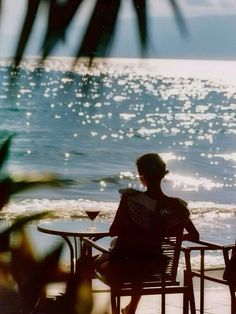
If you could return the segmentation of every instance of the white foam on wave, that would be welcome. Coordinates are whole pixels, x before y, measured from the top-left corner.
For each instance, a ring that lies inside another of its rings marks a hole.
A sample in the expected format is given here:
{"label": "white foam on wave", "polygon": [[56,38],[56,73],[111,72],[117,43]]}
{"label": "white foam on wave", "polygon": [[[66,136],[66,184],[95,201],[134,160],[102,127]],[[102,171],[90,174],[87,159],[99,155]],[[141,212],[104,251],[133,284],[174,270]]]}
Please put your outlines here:
{"label": "white foam on wave", "polygon": [[198,201],[194,202],[189,202],[188,204],[189,208],[193,214],[198,215],[212,215],[210,216],[219,215],[223,216],[226,215],[231,215],[235,216],[236,212],[236,204],[224,204],[212,202],[203,202]]}
{"label": "white foam on wave", "polygon": [[[64,199],[53,200],[47,199],[26,199],[18,202],[11,202],[6,206],[5,206],[1,212],[1,217],[15,218],[19,216],[25,215],[29,215],[34,213],[50,211],[52,217],[61,218],[65,219],[70,218],[82,217],[86,216],[84,209],[87,205],[94,209],[98,209],[102,212],[100,214],[105,218],[109,219],[113,218],[117,208],[118,208],[118,202],[113,202],[95,201],[83,199],[70,199],[72,200]],[[235,216],[236,212],[236,204],[222,204],[211,202],[189,202],[188,206],[192,214],[196,217],[207,216],[207,217],[211,216],[212,217],[220,215],[221,216]]]}
{"label": "white foam on wave", "polygon": [[85,217],[86,215],[84,209],[88,203],[91,208],[101,210],[101,214],[105,217],[109,218],[113,217],[118,204],[114,202],[109,202],[93,201],[82,199],[74,199],[70,200],[66,199],[55,200],[43,199],[27,199],[17,202],[12,202],[5,206],[1,212],[1,217],[14,218],[24,215],[29,215],[35,213],[45,212],[49,211],[51,217],[56,218],[61,218],[65,219],[68,218]]}

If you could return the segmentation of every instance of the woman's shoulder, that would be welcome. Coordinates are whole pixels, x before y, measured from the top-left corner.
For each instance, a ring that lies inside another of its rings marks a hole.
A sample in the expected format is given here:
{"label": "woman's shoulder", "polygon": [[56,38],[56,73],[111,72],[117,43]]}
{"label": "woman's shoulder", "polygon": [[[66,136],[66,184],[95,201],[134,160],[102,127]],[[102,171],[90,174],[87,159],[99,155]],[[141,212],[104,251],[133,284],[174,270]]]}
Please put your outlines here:
{"label": "woman's shoulder", "polygon": [[166,199],[167,203],[173,205],[177,205],[187,207],[188,205],[187,201],[184,200],[178,197],[167,196],[166,194]]}
{"label": "woman's shoulder", "polygon": [[168,207],[170,207],[173,211],[180,212],[184,213],[188,215],[190,214],[190,212],[188,208],[188,203],[184,200],[180,198],[176,197],[168,197]]}
{"label": "woman's shoulder", "polygon": [[190,214],[190,213],[187,207],[187,202],[186,202],[181,199],[174,197],[168,197],[167,202],[167,207],[165,212],[164,210],[165,218],[168,223],[168,227],[175,227],[175,226],[183,223],[184,225],[189,218]]}
{"label": "woman's shoulder", "polygon": [[180,198],[176,197],[169,197],[170,201],[171,202],[176,205],[178,206],[187,208],[188,207],[188,203],[184,200]]}
{"label": "woman's shoulder", "polygon": [[156,206],[156,200],[154,200],[147,196],[147,194],[142,191],[130,188],[129,189],[125,189],[119,190],[119,191],[123,198],[124,198],[128,201],[129,207],[134,207],[140,206],[149,210],[154,210]]}
{"label": "woman's shoulder", "polygon": [[132,188],[127,188],[125,189],[120,189],[119,192],[123,197],[123,195],[126,196],[133,196],[137,195],[141,193],[144,193],[140,191]]}
{"label": "woman's shoulder", "polygon": [[132,189],[126,189],[124,190],[120,190],[121,196],[122,194],[122,198],[121,202],[123,201],[124,206],[129,214],[129,216],[134,225],[138,228],[144,230],[150,230],[151,226],[151,224],[150,217],[155,210],[156,204],[156,200],[153,200],[147,196],[144,192],[138,190]]}

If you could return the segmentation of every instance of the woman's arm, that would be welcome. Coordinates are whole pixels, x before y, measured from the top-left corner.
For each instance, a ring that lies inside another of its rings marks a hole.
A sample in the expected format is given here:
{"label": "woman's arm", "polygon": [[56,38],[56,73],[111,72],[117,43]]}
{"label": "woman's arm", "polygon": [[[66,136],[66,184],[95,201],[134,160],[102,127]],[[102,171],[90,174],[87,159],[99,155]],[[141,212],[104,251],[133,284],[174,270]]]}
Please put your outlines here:
{"label": "woman's arm", "polygon": [[183,240],[196,241],[200,240],[199,239],[199,233],[190,218],[190,212],[187,206],[187,202],[186,202],[181,199],[177,198],[177,202],[176,207],[180,209],[181,214],[182,212],[181,217],[185,217],[187,218],[187,222],[185,226],[185,228],[188,233],[183,235]]}
{"label": "woman's arm", "polygon": [[183,240],[196,241],[200,240],[199,239],[199,233],[191,220],[192,219],[189,219],[185,227],[185,228],[188,232],[188,234],[186,234],[183,236]]}

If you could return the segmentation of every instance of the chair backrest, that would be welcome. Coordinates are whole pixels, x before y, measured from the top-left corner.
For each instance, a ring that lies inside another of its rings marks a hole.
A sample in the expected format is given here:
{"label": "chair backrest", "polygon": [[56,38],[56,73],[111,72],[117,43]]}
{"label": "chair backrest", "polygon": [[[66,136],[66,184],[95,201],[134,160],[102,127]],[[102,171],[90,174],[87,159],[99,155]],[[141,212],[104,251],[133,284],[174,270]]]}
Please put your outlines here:
{"label": "chair backrest", "polygon": [[226,267],[223,275],[223,279],[227,281],[231,288],[235,290],[233,291],[236,291],[236,243],[235,245],[231,250],[231,256],[229,256],[229,249],[225,248],[223,252],[224,253],[225,265]]}
{"label": "chair backrest", "polygon": [[179,260],[182,241],[184,229],[184,224],[180,224],[170,229],[162,242],[162,254],[166,256],[168,261],[167,264],[165,272],[165,276],[174,281],[177,275]]}

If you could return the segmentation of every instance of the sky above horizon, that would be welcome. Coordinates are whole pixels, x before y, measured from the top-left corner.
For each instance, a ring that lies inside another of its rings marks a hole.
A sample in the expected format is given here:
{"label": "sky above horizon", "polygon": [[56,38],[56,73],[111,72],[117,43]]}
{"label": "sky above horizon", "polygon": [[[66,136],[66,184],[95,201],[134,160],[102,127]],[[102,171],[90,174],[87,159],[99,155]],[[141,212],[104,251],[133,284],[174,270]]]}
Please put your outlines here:
{"label": "sky above horizon", "polygon": [[[186,17],[190,16],[209,15],[229,15],[236,14],[236,4],[235,0],[179,0],[175,3],[177,3]],[[170,1],[166,0],[148,0],[147,2],[149,15],[154,16],[171,16],[173,12],[170,3]],[[25,5],[27,4],[27,0],[2,0],[2,11],[6,16],[19,17],[24,10]],[[131,0],[122,0],[122,16],[127,17],[131,16],[132,12],[130,9],[132,6]],[[96,0],[85,0],[83,6],[88,9],[93,6]],[[10,27],[13,22],[14,25],[14,20],[11,20]],[[65,0],[56,0],[59,2],[63,2]]]}
{"label": "sky above horizon", "polygon": [[[0,24],[0,57],[10,57],[15,49],[16,39],[20,32],[23,18],[24,17],[27,0],[2,0],[2,4]],[[178,0],[177,2],[183,14],[184,18],[188,19],[207,16],[214,17],[220,17],[227,22],[228,17],[236,16],[236,0]],[[74,37],[77,40],[79,32],[79,28],[86,23],[86,19],[94,5],[95,0],[85,0],[81,9],[72,22],[72,27],[73,33],[66,42],[66,44],[71,45],[74,50],[75,48]],[[170,17],[174,20],[173,10],[168,0],[148,0],[147,4],[148,4],[147,12],[149,17]],[[42,6],[40,10],[40,17],[36,19],[36,23],[31,41],[32,42],[31,46],[39,46],[32,50],[32,48],[28,49],[31,55],[33,51],[39,51],[40,47],[39,43],[40,39],[39,34],[42,33],[45,28],[47,21],[47,13]],[[131,0],[123,0],[119,15],[120,23],[124,19],[126,20],[133,19],[133,24],[135,28],[135,18]],[[230,28],[225,27],[224,22],[221,25],[222,34],[213,34],[215,37],[213,46],[217,48],[216,42],[219,46],[228,47],[228,43],[224,42],[226,38],[229,42],[234,40],[234,38],[228,38]],[[204,30],[202,33],[197,35],[196,39],[193,32],[192,41],[196,40],[196,45],[201,45],[201,38],[204,34]],[[172,31],[169,42],[173,41],[174,36],[179,37],[175,33],[176,30]],[[234,51],[234,44],[228,48]],[[212,37],[214,26],[209,34]],[[131,31],[127,30],[132,36],[133,36]],[[173,49],[173,45],[167,49]],[[177,29],[176,24],[173,28]],[[57,0],[61,2],[66,0]],[[230,36],[233,36],[234,31]],[[224,59],[224,54],[222,58]]]}

